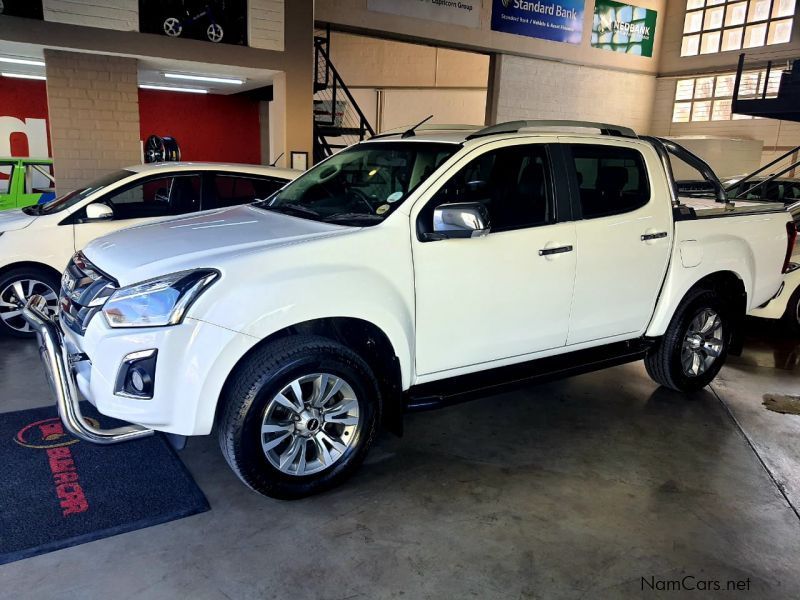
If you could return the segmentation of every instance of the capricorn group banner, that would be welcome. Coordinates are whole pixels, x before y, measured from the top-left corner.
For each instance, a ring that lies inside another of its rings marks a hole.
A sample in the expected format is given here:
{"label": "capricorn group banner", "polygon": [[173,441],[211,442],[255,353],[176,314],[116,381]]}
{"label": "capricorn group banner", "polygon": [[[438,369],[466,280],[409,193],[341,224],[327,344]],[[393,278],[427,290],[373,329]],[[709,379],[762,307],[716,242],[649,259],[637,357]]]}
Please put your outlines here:
{"label": "capricorn group banner", "polygon": [[481,0],[368,0],[367,6],[369,10],[391,14],[441,22],[475,28],[480,27],[480,18]]}
{"label": "capricorn group banner", "polygon": [[582,39],[584,10],[584,0],[557,0],[553,1],[537,0],[530,1],[522,0],[493,0],[492,20],[491,24],[492,30],[531,37],[580,45]]}
{"label": "capricorn group banner", "polygon": [[596,0],[591,39],[591,43],[593,47],[648,57],[652,58],[657,15],[656,11],[638,7],[610,0]]}

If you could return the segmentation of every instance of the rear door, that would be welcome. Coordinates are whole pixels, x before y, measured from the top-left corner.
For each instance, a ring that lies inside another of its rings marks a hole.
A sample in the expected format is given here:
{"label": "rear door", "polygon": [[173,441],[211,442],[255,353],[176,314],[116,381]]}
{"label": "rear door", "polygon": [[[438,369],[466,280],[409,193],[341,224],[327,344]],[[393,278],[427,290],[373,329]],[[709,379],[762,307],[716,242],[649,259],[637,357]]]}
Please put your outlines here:
{"label": "rear door", "polygon": [[574,296],[567,345],[571,345],[608,338],[635,337],[644,331],[652,315],[668,265],[673,235],[673,222],[670,195],[662,166],[653,150],[637,142],[593,140],[582,138],[562,138],[572,181],[573,211],[576,216],[577,260]]}

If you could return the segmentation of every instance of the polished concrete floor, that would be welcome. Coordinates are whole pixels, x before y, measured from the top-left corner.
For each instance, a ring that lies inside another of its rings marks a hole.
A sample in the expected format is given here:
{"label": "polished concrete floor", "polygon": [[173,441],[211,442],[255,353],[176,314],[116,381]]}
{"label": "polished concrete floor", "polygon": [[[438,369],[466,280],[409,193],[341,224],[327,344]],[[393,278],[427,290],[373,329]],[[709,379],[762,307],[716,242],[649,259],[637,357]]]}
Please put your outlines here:
{"label": "polished concrete floor", "polygon": [[[405,438],[382,435],[361,472],[345,486],[322,496],[290,503],[261,498],[245,489],[228,470],[212,439],[192,440],[182,456],[212,504],[208,513],[0,567],[0,598],[133,598],[264,599],[481,598],[629,598],[653,595],[643,579],[656,585],[690,576],[686,581],[739,581],[750,590],[719,597],[800,598],[800,447],[800,416],[770,413],[761,404],[764,392],[799,393],[800,343],[756,322],[744,356],[731,361],[713,387],[688,398],[654,386],[639,363],[492,397],[440,411],[409,416]],[[32,345],[2,340],[0,344],[0,412],[50,402]],[[705,592],[672,593],[665,597],[710,597]]]}

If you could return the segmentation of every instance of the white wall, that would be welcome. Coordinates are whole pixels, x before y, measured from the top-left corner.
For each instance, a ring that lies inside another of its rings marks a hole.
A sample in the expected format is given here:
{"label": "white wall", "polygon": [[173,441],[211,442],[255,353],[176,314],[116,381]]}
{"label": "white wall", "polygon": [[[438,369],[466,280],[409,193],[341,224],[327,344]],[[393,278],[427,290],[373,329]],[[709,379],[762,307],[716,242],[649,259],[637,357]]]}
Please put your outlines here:
{"label": "white wall", "polygon": [[649,133],[656,85],[655,76],[566,64],[551,61],[507,55],[497,57],[494,88],[496,96],[490,122],[500,122],[521,119],[566,119],[596,121],[628,126],[640,133]]}
{"label": "white wall", "polygon": [[126,31],[139,31],[139,11],[138,0],[43,0],[43,8],[44,20],[48,21]]}

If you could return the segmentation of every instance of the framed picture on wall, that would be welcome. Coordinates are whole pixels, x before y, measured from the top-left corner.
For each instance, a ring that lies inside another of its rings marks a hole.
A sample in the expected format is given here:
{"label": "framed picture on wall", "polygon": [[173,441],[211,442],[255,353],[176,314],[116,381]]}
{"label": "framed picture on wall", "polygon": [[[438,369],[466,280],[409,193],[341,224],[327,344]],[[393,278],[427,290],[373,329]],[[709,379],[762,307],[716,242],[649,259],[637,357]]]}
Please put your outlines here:
{"label": "framed picture on wall", "polygon": [[247,45],[247,0],[139,0],[140,31],[144,33],[154,33],[176,38],[187,38],[207,41],[214,43],[224,43],[240,45]]}
{"label": "framed picture on wall", "polygon": [[43,19],[43,7],[42,0],[0,0],[0,15],[31,18],[41,20]]}
{"label": "framed picture on wall", "polygon": [[291,169],[300,171],[304,171],[308,169],[308,153],[299,151],[292,151],[290,155],[291,156],[290,165]]}

